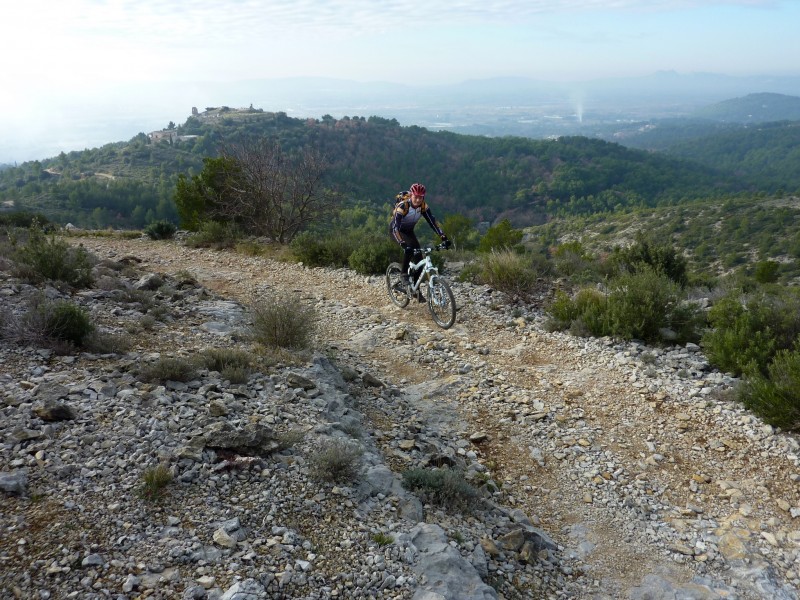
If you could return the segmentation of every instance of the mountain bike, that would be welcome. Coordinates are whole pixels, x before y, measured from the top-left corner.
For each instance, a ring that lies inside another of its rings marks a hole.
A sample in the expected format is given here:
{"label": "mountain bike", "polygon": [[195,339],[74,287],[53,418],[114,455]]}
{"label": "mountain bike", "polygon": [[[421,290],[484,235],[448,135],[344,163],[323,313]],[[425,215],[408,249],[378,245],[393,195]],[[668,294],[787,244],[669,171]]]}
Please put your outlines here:
{"label": "mountain bike", "polygon": [[[427,304],[434,321],[444,329],[448,329],[455,323],[456,315],[456,306],[454,297],[448,281],[440,275],[430,258],[430,254],[435,250],[442,250],[447,247],[444,243],[434,247],[428,247],[415,250],[414,259],[420,258],[417,262],[411,261],[408,270],[408,282],[404,281],[401,264],[394,262],[388,266],[386,273],[387,291],[392,302],[400,308],[406,307],[413,298],[417,298],[421,301],[427,300]],[[420,275],[415,278],[416,273]]]}

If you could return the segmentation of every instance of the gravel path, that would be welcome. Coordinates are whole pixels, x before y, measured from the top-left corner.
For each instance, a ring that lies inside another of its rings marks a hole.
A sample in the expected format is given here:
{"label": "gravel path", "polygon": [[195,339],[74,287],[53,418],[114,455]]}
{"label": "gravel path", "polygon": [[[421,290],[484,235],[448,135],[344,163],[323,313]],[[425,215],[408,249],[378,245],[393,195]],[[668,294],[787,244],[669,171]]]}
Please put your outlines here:
{"label": "gravel path", "polygon": [[399,309],[388,302],[382,278],[359,276],[345,270],[315,269],[232,253],[187,248],[177,243],[87,237],[76,240],[98,256],[118,260],[129,255],[141,259],[140,269],[170,275],[186,270],[219,295],[247,304],[271,291],[291,291],[315,302],[322,317],[317,345],[360,372],[369,372],[394,390],[401,390],[408,402],[393,402],[390,394],[367,394],[359,400],[373,438],[392,467],[406,465],[416,450],[389,433],[395,428],[419,426],[473,442],[462,450],[473,453],[497,484],[496,501],[512,509],[519,509],[558,544],[557,574],[537,573],[541,596],[534,595],[500,552],[495,558],[489,545],[484,548],[494,561],[492,577],[514,582],[500,592],[519,597],[636,598],[796,598],[800,577],[800,476],[797,437],[774,430],[725,398],[731,379],[710,369],[697,346],[662,349],[544,332],[540,313],[533,307],[509,307],[490,289],[453,283],[459,309],[457,324],[446,332],[435,327],[424,303]]}

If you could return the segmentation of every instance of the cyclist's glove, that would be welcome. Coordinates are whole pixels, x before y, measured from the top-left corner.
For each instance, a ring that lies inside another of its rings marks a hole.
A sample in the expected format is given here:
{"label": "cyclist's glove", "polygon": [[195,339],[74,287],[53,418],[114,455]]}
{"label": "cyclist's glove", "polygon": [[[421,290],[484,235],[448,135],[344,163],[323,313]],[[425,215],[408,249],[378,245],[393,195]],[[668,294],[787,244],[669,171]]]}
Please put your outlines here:
{"label": "cyclist's glove", "polygon": [[452,242],[444,235],[442,235],[441,238],[443,247],[446,249],[451,247],[452,246]]}

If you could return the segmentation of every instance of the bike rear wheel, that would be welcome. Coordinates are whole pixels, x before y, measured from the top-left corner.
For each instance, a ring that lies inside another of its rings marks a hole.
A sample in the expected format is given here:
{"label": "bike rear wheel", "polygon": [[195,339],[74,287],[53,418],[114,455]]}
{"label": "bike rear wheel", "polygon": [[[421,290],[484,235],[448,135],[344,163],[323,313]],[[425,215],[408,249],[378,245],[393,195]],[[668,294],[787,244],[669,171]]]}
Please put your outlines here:
{"label": "bike rear wheel", "polygon": [[406,290],[405,282],[402,276],[402,269],[400,263],[391,263],[388,267],[386,273],[386,278],[387,290],[389,297],[394,304],[401,308],[407,306],[410,300]]}
{"label": "bike rear wheel", "polygon": [[428,306],[434,321],[438,325],[444,329],[450,328],[455,322],[456,316],[456,306],[453,294],[448,282],[440,277],[433,277],[428,284]]}

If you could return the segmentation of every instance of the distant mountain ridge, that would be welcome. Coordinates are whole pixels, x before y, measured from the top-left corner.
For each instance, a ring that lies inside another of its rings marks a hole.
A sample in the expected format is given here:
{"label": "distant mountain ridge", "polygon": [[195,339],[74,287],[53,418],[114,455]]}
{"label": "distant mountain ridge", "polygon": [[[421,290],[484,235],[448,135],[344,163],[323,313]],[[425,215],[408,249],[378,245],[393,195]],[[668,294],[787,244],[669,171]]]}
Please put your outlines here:
{"label": "distant mountain ridge", "polygon": [[695,110],[690,116],[725,122],[746,123],[758,123],[791,120],[800,120],[800,97],[773,93],[754,93],[746,96],[727,100]]}

